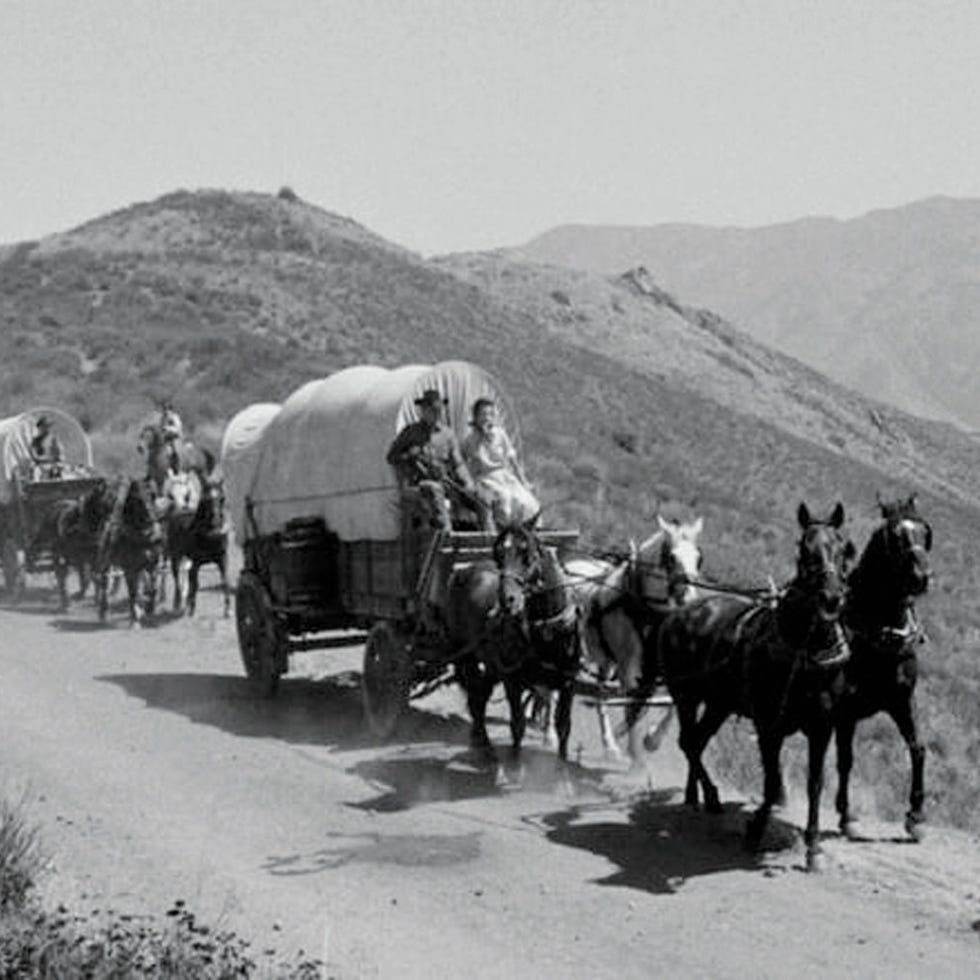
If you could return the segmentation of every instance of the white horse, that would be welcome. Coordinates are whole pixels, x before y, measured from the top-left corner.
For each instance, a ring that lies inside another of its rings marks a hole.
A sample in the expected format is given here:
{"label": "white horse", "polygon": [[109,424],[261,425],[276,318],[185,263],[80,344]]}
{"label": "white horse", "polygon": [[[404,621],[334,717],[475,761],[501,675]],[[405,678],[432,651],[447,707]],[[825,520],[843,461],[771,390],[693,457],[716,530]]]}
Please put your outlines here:
{"label": "white horse", "polygon": [[[625,699],[640,680],[645,642],[655,642],[661,619],[671,607],[697,599],[701,557],[698,538],[703,528],[703,519],[685,523],[669,522],[658,515],[658,531],[638,546],[631,542],[629,558],[616,564],[596,559],[572,559],[564,567],[579,612],[583,631],[584,659],[603,682],[616,681],[621,695]],[[627,735],[632,768],[642,768],[645,746],[653,750],[662,738],[674,713],[671,706],[653,730],[643,739],[639,724],[646,712],[642,711]],[[600,696],[597,706],[603,747],[608,757],[622,756],[607,708]]]}

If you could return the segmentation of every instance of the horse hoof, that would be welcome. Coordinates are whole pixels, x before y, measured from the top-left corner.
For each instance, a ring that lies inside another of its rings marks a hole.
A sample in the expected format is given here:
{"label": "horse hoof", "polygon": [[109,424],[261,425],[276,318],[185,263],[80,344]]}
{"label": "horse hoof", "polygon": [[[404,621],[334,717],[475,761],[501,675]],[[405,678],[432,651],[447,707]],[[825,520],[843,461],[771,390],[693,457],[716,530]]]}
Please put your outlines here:
{"label": "horse hoof", "polygon": [[806,855],[806,871],[809,873],[820,873],[825,870],[826,864],[825,858],[821,850],[809,849]]}
{"label": "horse hoof", "polygon": [[849,818],[840,822],[840,830],[843,837],[850,841],[856,841],[860,840],[861,835],[858,822],[855,818]]}
{"label": "horse hoof", "polygon": [[921,843],[925,837],[925,828],[920,819],[910,815],[906,817],[904,826],[907,834],[912,842],[917,843]]}
{"label": "horse hoof", "polygon": [[525,776],[525,768],[522,762],[513,762],[506,764],[497,762],[495,766],[495,776],[494,781],[497,789],[517,789],[522,786]]}

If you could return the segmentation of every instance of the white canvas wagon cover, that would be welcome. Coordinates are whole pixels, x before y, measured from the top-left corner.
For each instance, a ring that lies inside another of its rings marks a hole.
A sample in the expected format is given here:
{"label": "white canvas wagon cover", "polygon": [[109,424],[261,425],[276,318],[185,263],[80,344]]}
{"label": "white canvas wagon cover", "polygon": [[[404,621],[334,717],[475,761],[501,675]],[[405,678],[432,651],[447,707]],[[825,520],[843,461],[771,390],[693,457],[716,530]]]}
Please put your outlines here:
{"label": "white canvas wagon cover", "polygon": [[[294,392],[265,426],[259,440],[258,459],[245,488],[229,486],[229,498],[250,496],[258,532],[264,535],[280,529],[293,517],[321,516],[342,541],[398,539],[400,531],[399,497],[395,471],[386,462],[386,453],[399,430],[419,417],[414,401],[425,389],[436,389],[449,401],[446,417],[461,441],[468,431],[473,403],[482,396],[496,401],[501,419],[519,452],[520,440],[516,416],[509,399],[492,376],[477,366],[463,361],[448,361],[433,365],[410,365],[391,370],[373,366],[356,366],[308,383]],[[236,535],[241,542],[254,535],[256,529],[235,523]],[[224,459],[227,482],[234,482],[235,463]],[[243,521],[243,513],[231,511],[232,522]]]}
{"label": "white canvas wagon cover", "polygon": [[79,422],[67,413],[55,408],[40,407],[31,409],[21,414],[0,420],[0,504],[9,504],[13,498],[13,479],[16,472],[29,471],[31,466],[30,444],[37,432],[37,420],[44,415],[50,422],[51,429],[61,446],[63,462],[71,466],[92,467],[92,452],[89,438]]}
{"label": "white canvas wagon cover", "polygon": [[261,439],[268,425],[281,409],[281,405],[276,403],[255,403],[238,412],[228,423],[223,434],[221,446],[221,465],[225,483],[225,499],[227,512],[238,540],[243,540],[245,498],[255,473],[261,448]]}

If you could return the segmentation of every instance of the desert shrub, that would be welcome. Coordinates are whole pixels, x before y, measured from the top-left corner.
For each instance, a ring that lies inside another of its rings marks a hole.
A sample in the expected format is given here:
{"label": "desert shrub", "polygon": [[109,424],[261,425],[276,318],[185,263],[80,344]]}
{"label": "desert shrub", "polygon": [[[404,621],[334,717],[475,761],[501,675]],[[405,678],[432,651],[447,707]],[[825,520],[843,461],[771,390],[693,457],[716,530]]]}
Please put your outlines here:
{"label": "desert shrub", "polygon": [[200,923],[180,900],[166,914],[162,922],[154,917],[129,915],[111,910],[84,915],[73,914],[63,905],[51,912],[36,906],[0,918],[0,976],[55,980],[67,977],[84,977],[96,980],[139,980],[149,975],[165,980],[246,980],[252,978],[274,980],[315,980],[322,975],[322,962],[305,956],[302,951],[291,959],[279,959],[274,949],[255,954],[248,943],[231,931],[219,931]]}
{"label": "desert shrub", "polygon": [[287,185],[282,185],[277,193],[277,197],[282,200],[292,203],[296,203],[299,199],[295,191]]}
{"label": "desert shrub", "polygon": [[636,454],[638,450],[638,441],[636,433],[619,430],[612,434],[612,439],[615,444],[626,452],[632,455]]}
{"label": "desert shrub", "polygon": [[5,797],[0,797],[0,914],[22,907],[44,864],[36,826],[28,818],[26,802],[23,798],[13,802]]}

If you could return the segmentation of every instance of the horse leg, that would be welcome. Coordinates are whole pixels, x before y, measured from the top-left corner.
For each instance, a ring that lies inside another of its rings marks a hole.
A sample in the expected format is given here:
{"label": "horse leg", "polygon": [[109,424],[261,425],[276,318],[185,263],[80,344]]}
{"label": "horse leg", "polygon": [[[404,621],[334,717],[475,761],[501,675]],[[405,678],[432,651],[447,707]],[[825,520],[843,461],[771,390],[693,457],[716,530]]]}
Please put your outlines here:
{"label": "horse leg", "polygon": [[510,728],[512,744],[511,753],[512,760],[516,763],[519,759],[524,736],[526,731],[526,718],[523,708],[522,697],[523,687],[512,675],[508,675],[504,682],[505,693],[510,711]]}
{"label": "horse leg", "polygon": [[54,570],[57,582],[59,598],[59,612],[66,613],[69,608],[69,599],[67,585],[67,579],[69,571],[69,566],[66,558],[62,555],[56,555],[54,558]]}
{"label": "horse leg", "polygon": [[559,690],[557,700],[555,724],[558,738],[558,756],[561,763],[568,763],[568,746],[571,729],[572,708],[574,693],[574,686],[572,682],[566,682]]}
{"label": "horse leg", "polygon": [[224,607],[223,612],[224,617],[228,618],[230,614],[231,594],[228,581],[227,572],[227,562],[225,553],[222,551],[218,558],[214,559],[219,571],[221,590],[222,590]]}
{"label": "horse leg", "polygon": [[98,617],[100,622],[103,623],[107,620],[108,606],[108,592],[109,588],[108,581],[109,573],[108,568],[96,570],[95,579],[95,598]]}
{"label": "horse leg", "polygon": [[192,557],[188,571],[188,582],[187,611],[189,616],[193,616],[195,612],[197,595],[199,582],[199,574],[200,562]]}
{"label": "horse leg", "polygon": [[140,571],[132,569],[124,569],[124,576],[128,593],[129,615],[129,622],[130,628],[139,628],[142,624],[142,609],[140,603]]}
{"label": "horse leg", "polygon": [[610,759],[618,759],[623,756],[615,736],[608,708],[605,704],[605,699],[601,696],[595,701],[601,740],[605,756]]}
{"label": "horse leg", "polygon": [[87,592],[89,584],[89,573],[88,564],[84,557],[80,557],[77,562],[76,569],[79,582],[79,588],[74,598],[78,601],[83,599]]}
{"label": "horse leg", "polygon": [[545,687],[535,687],[533,695],[535,706],[534,717],[542,733],[542,742],[547,747],[555,747],[558,743],[558,737],[556,727],[555,702],[554,692]]}
{"label": "horse leg", "polygon": [[856,725],[855,719],[849,714],[842,711],[836,723],[835,730],[838,783],[835,804],[839,819],[839,826],[843,835],[851,840],[857,837],[857,825],[850,812],[849,799],[849,780],[853,762],[853,742]]}
{"label": "horse leg", "polygon": [[721,813],[722,809],[717,788],[711,779],[702,761],[703,753],[707,745],[730,714],[726,704],[711,702],[706,703],[701,718],[697,718],[698,702],[692,699],[682,698],[676,704],[679,722],[679,745],[688,762],[688,773],[685,791],[685,805],[697,807],[699,797],[699,786],[703,795],[706,813]]}
{"label": "horse leg", "polygon": [[173,600],[173,609],[174,613],[181,613],[183,602],[183,593],[180,578],[181,563],[182,559],[179,553],[175,551],[170,555],[170,562],[174,593]]}
{"label": "horse leg", "polygon": [[777,803],[782,782],[780,764],[780,756],[783,739],[781,735],[760,729],[757,724],[757,734],[764,774],[764,795],[763,802],[750,820],[746,832],[745,840],[747,848],[752,851],[759,851],[773,806]]}
{"label": "horse leg", "polygon": [[696,740],[697,718],[697,702],[687,698],[675,698],[678,715],[679,727],[678,744],[688,763],[688,772],[686,784],[684,801],[685,805],[692,807],[698,807],[699,797],[698,763],[694,751]]}
{"label": "horse leg", "polygon": [[486,707],[492,692],[493,682],[489,680],[480,664],[469,662],[460,666],[460,677],[466,693],[468,709],[471,717],[471,727],[469,740],[471,749],[477,752],[485,763],[493,764],[496,760],[496,755],[486,729]]}
{"label": "horse leg", "polygon": [[832,723],[828,718],[813,725],[808,733],[808,777],[807,781],[808,797],[808,818],[804,836],[806,851],[806,869],[810,872],[819,870],[819,857],[821,853],[819,821],[820,805],[824,779],[824,766],[826,753],[831,737]]}
{"label": "horse leg", "polygon": [[158,584],[165,576],[165,572],[161,572],[161,562],[157,560],[143,570],[142,577],[145,584],[145,603],[144,607],[146,615],[152,618],[155,614],[157,599]]}
{"label": "horse leg", "polygon": [[514,675],[510,674],[504,679],[504,687],[510,713],[511,750],[510,755],[511,766],[516,772],[519,781],[522,770],[520,759],[522,744],[526,729],[526,718],[522,698],[523,686]]}
{"label": "horse leg", "polygon": [[914,692],[909,691],[907,697],[901,699],[889,710],[909,750],[911,765],[911,781],[909,809],[905,817],[904,827],[906,832],[913,841],[920,842],[923,836],[924,772],[925,748],[919,740]]}

